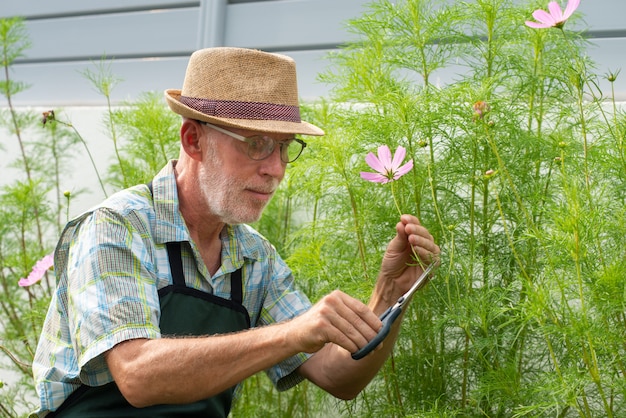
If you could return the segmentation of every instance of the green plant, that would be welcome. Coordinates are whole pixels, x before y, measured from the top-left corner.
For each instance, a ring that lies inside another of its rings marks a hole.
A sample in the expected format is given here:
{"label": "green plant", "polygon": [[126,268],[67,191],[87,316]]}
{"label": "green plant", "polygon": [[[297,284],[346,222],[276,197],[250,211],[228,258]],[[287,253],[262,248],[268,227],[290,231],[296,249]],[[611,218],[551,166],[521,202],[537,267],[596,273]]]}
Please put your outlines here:
{"label": "green plant", "polygon": [[[339,408],[345,415],[368,416],[507,416],[615,416],[626,407],[626,344],[626,276],[624,272],[625,208],[624,138],[626,115],[611,93],[600,91],[600,79],[585,53],[586,41],[581,33],[569,30],[570,22],[543,29],[529,29],[524,23],[540,2],[522,5],[506,0],[485,0],[447,5],[425,0],[409,0],[398,2],[376,1],[365,14],[349,23],[359,40],[330,57],[336,66],[321,79],[334,84],[332,99],[311,107],[307,117],[326,129],[326,137],[312,140],[306,155],[289,171],[288,203],[307,215],[308,222],[291,223],[282,249],[293,269],[315,296],[336,286],[367,299],[382,249],[379,244],[387,241],[395,218],[391,190],[364,184],[358,177],[366,153],[378,146],[405,147],[414,161],[415,168],[400,180],[395,191],[401,210],[417,214],[443,248],[443,262],[435,280],[412,303],[393,359],[360,398]],[[451,68],[459,68],[452,83],[437,85],[438,72]],[[613,90],[619,71],[605,76]]]}

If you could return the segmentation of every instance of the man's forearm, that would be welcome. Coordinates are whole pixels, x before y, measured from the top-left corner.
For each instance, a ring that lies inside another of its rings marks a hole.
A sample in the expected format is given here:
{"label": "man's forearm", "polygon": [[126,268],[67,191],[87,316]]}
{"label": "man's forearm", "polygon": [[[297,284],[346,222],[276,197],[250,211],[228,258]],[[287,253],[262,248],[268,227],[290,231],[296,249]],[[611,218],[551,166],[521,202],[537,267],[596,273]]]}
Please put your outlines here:
{"label": "man's forearm", "polygon": [[[402,320],[404,316],[404,310],[393,324],[388,335],[374,351],[359,360],[353,360],[350,352],[334,344],[328,344],[299,368],[301,374],[326,391],[341,399],[353,399],[365,388],[378,372],[392,352],[399,333]],[[393,305],[402,294],[403,290],[398,288],[395,282],[380,274],[371,297],[368,306],[376,315],[380,315],[388,308]]]}
{"label": "man's forearm", "polygon": [[270,367],[287,358],[297,354],[298,350],[290,343],[284,325],[278,324],[272,326],[262,327],[237,333],[204,337],[148,339],[130,340],[117,345],[106,354],[107,363],[120,390],[129,403],[138,408],[158,404],[190,403],[213,396],[254,374]]}
{"label": "man's forearm", "polygon": [[401,318],[393,324],[388,335],[380,346],[360,360],[353,360],[350,352],[334,344],[327,344],[323,349],[316,353],[299,368],[299,372],[306,378],[334,396],[341,399],[347,400],[355,398],[369,383],[373,379],[392,352],[399,333]]}

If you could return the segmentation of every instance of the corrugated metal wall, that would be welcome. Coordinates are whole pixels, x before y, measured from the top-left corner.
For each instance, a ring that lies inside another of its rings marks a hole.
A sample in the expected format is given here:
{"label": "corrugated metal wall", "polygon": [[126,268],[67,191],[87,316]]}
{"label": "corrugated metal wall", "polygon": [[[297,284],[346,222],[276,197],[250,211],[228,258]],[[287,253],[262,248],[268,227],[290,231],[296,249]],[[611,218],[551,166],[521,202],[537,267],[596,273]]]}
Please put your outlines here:
{"label": "corrugated metal wall", "polygon": [[[102,103],[102,99],[80,72],[93,67],[104,55],[113,59],[111,72],[122,80],[111,95],[114,101],[134,98],[141,92],[180,87],[189,54],[199,48],[218,45],[249,47],[284,53],[293,57],[297,62],[301,97],[305,99],[325,95],[328,87],[315,81],[317,74],[325,68],[324,55],[351,38],[344,26],[346,20],[361,15],[368,0],[266,0],[262,1],[212,0],[181,1],[165,0],[109,0],[105,2],[94,2],[70,0],[21,0],[4,2],[0,7],[0,17],[23,16],[33,45],[14,68],[13,78],[30,84],[31,88],[15,97],[15,105],[69,106]],[[600,74],[626,67],[626,0],[582,0],[579,10],[583,13],[593,44],[588,53],[598,64]],[[626,100],[626,83],[618,80],[619,97]]]}
{"label": "corrugated metal wall", "polygon": [[203,0],[187,2],[178,2],[163,0],[110,0],[106,2],[78,2],[74,0],[21,0],[2,4],[0,8],[0,17],[23,16],[33,44],[16,66],[13,77],[31,84],[31,88],[15,97],[16,105],[77,105],[102,103],[102,98],[92,89],[80,72],[93,67],[104,55],[114,58],[111,68],[111,72],[123,80],[112,93],[115,101],[134,97],[141,92],[180,87],[189,55],[196,49],[219,45],[249,47],[284,53],[294,58],[297,62],[301,97],[317,97],[327,90],[315,81],[316,76],[325,66],[323,59],[327,52],[349,38],[344,26],[345,20],[358,16],[365,0],[284,0],[230,3],[225,0]]}

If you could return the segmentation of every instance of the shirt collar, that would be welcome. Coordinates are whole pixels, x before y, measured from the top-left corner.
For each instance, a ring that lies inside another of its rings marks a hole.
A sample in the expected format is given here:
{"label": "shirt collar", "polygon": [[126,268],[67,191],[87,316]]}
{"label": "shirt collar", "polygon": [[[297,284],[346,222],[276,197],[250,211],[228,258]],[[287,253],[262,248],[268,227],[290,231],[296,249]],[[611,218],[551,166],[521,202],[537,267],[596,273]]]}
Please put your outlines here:
{"label": "shirt collar", "polygon": [[172,160],[152,179],[152,194],[156,219],[156,226],[154,230],[155,243],[162,244],[167,242],[186,241],[190,241],[189,232],[181,215],[179,209],[178,195],[174,167],[177,160]]}

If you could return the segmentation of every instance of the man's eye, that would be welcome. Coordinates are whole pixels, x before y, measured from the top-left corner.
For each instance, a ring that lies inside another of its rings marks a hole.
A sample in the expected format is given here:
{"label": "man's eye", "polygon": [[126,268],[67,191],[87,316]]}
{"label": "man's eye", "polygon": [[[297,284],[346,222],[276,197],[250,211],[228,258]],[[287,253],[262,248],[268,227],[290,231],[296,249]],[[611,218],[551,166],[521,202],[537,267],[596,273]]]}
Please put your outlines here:
{"label": "man's eye", "polygon": [[263,148],[263,142],[261,138],[259,137],[250,137],[252,138],[248,138],[248,142],[250,149],[257,150],[259,150]]}

